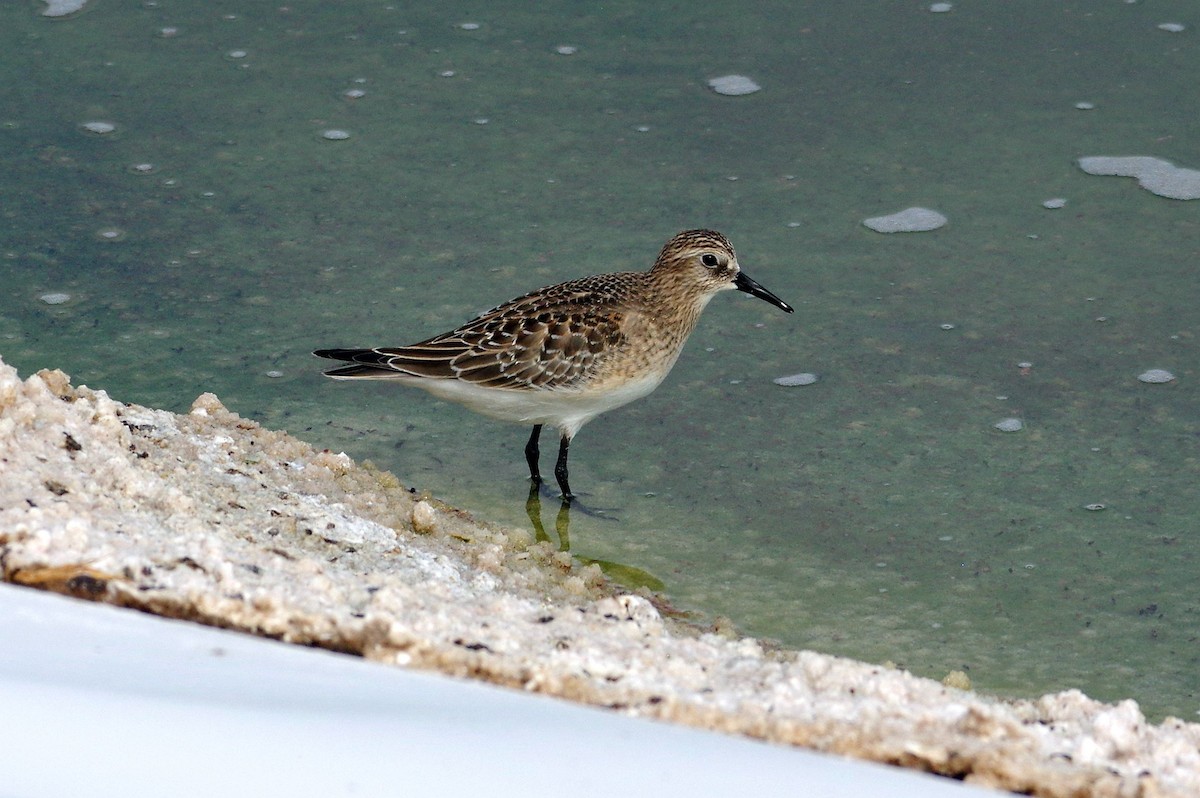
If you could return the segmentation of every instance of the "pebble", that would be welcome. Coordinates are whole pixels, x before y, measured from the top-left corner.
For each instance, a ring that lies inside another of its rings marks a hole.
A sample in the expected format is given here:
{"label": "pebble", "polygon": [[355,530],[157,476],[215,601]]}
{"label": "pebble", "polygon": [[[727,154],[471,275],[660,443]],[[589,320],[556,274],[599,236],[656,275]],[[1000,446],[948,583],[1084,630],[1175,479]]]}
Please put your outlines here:
{"label": "pebble", "polygon": [[872,230],[882,233],[909,232],[919,232],[937,229],[947,224],[948,220],[944,215],[937,211],[921,207],[911,207],[897,213],[886,216],[874,217],[863,220],[862,224]]}
{"label": "pebble", "polygon": [[345,140],[350,138],[350,133],[347,131],[339,129],[329,129],[322,132],[322,137],[328,140],[335,141]]}
{"label": "pebble", "polygon": [[1092,503],[1084,505],[1083,509],[1094,512],[1102,511],[1106,509],[1106,505],[1102,503]]}
{"label": "pebble", "polygon": [[951,11],[953,7],[952,3],[946,2],[939,2],[929,5],[929,11],[933,13],[945,13]]}
{"label": "pebble", "polygon": [[50,305],[57,305],[66,303],[71,299],[71,295],[63,292],[50,292],[41,295],[39,298],[43,303]]}
{"label": "pebble", "polygon": [[1150,369],[1138,375],[1137,379],[1141,382],[1151,384],[1162,384],[1171,382],[1176,379],[1175,375],[1171,372],[1164,369],[1156,369]]}
{"label": "pebble", "polygon": [[1022,430],[1024,426],[1022,421],[1018,418],[1010,417],[1001,420],[993,425],[995,429],[1005,432],[1016,432]]}
{"label": "pebble", "polygon": [[1085,101],[1081,101],[1076,103],[1074,107],[1079,110],[1094,110],[1095,108],[1094,103]]}
{"label": "pebble", "polygon": [[787,387],[811,385],[815,383],[819,380],[819,376],[814,373],[803,372],[787,376],[779,377],[774,379],[773,383],[778,385]]}
{"label": "pebble", "polygon": [[760,91],[761,87],[749,77],[738,75],[728,75],[709,79],[708,86],[716,93],[727,96],[739,96],[751,94]]}
{"label": "pebble", "polygon": [[1157,25],[1158,29],[1170,32],[1183,32],[1187,27],[1179,23],[1168,22]]}
{"label": "pebble", "polygon": [[1058,209],[1062,208],[1067,204],[1067,200],[1064,198],[1054,198],[1043,201],[1042,206],[1048,209]]}
{"label": "pebble", "polygon": [[90,121],[83,123],[82,127],[89,132],[101,135],[107,134],[113,132],[116,128],[115,124],[105,121]]}
{"label": "pebble", "polygon": [[555,52],[561,55],[574,55],[578,50],[577,46],[567,45],[560,45],[555,47]]}

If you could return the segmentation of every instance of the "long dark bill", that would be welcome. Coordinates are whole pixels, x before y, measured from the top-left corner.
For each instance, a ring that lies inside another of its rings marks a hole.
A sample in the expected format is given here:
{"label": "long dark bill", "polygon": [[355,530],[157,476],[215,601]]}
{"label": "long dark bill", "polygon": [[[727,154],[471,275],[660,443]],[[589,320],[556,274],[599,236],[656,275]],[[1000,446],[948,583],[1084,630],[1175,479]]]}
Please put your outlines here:
{"label": "long dark bill", "polygon": [[748,276],[744,272],[740,272],[733,282],[737,290],[744,292],[768,302],[789,313],[795,312],[793,308],[773,293]]}

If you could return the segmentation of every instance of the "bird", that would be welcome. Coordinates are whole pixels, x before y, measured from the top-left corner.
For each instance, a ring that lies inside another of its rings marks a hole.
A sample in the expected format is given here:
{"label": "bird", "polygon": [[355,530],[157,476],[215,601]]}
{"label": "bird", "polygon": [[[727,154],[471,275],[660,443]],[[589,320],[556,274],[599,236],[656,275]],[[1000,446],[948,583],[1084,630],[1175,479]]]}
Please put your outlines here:
{"label": "bird", "polygon": [[648,271],[598,274],[544,287],[494,307],[453,330],[407,346],[362,349],[342,348],[315,350],[313,355],[346,363],[323,373],[336,380],[386,380],[419,388],[494,419],[533,425],[524,451],[534,489],[544,487],[539,465],[541,431],[547,425],[559,431],[559,450],[553,473],[566,504],[576,497],[569,484],[568,455],[571,442],[582,426],[600,414],[649,395],[670,372],[709,301],[720,291],[735,289],[765,301],[790,314],[795,309],[742,271],[730,240],[714,230],[696,229],[680,232],[667,242]]}

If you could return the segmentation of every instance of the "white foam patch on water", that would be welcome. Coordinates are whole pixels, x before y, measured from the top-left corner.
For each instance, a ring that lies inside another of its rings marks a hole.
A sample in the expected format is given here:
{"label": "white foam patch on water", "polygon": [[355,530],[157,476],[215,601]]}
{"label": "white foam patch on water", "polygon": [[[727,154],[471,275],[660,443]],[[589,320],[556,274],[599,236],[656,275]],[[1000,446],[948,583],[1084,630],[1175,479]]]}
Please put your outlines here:
{"label": "white foam patch on water", "polygon": [[79,11],[86,5],[87,0],[42,0],[46,3],[47,7],[42,13],[43,16],[52,17],[63,17]]}
{"label": "white foam patch on water", "polygon": [[1168,161],[1150,156],[1091,156],[1078,159],[1078,165],[1083,171],[1091,175],[1135,177],[1141,187],[1159,196],[1180,200],[1200,199],[1200,170],[1177,167]]}
{"label": "white foam patch on water", "polygon": [[748,77],[740,75],[727,75],[710,79],[707,84],[716,93],[728,96],[740,96],[754,93],[762,89],[755,81]]}
{"label": "white foam patch on water", "polygon": [[872,230],[882,233],[909,232],[919,232],[937,229],[948,223],[948,218],[936,210],[920,207],[911,207],[897,213],[886,216],[868,218],[863,220],[862,224]]}
{"label": "white foam patch on water", "polygon": [[817,374],[805,372],[787,376],[778,377],[773,380],[774,384],[787,387],[811,385],[817,382],[819,378]]}
{"label": "white foam patch on water", "polygon": [[1138,380],[1144,383],[1153,384],[1161,384],[1168,383],[1176,379],[1174,374],[1167,370],[1155,368],[1146,371],[1138,375]]}

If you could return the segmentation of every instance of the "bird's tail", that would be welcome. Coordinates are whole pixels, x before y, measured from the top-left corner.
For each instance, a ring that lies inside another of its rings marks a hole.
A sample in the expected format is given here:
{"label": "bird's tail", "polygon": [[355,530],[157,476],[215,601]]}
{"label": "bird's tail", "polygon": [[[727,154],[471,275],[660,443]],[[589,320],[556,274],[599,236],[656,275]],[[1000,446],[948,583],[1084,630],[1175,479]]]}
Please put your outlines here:
{"label": "bird's tail", "polygon": [[314,355],[324,358],[343,361],[352,364],[326,370],[324,375],[337,379],[394,379],[405,375],[388,366],[389,355],[370,349],[324,349],[313,351]]}

